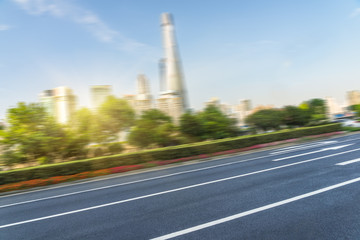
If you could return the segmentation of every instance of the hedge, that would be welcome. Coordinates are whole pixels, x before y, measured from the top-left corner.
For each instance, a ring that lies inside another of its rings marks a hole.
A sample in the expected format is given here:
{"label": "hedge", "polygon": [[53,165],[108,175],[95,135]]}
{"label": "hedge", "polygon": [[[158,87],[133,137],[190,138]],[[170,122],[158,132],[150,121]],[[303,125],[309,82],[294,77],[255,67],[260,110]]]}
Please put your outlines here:
{"label": "hedge", "polygon": [[284,130],[276,132],[249,136],[245,136],[209,141],[175,146],[150,150],[141,151],[134,153],[120,154],[61,163],[44,165],[33,167],[0,172],[0,185],[5,184],[36,179],[43,179],[58,176],[66,176],[88,171],[92,171],[115,167],[125,165],[132,165],[144,163],[148,163],[154,161],[169,160],[204,154],[210,154],[235,149],[249,147],[254,145],[302,137],[307,136],[339,131],[341,130],[341,125],[339,123],[313,127],[299,128],[291,130]]}

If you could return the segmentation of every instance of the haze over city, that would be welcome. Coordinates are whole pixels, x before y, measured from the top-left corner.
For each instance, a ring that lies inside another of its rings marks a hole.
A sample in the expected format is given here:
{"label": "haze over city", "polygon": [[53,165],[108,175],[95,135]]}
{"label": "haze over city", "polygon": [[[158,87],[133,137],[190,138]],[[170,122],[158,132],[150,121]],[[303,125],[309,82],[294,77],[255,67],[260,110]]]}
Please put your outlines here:
{"label": "haze over city", "polygon": [[357,64],[360,57],[360,1],[300,1],[296,2],[282,1],[205,1],[149,1],[108,1],[60,0],[56,1],[16,0],[5,0],[0,2],[0,119],[5,117],[6,109],[16,105],[18,101],[36,102],[41,91],[61,86],[69,86],[78,97],[80,106],[88,106],[90,102],[89,85],[105,84],[113,86],[113,93],[118,96],[135,93],[136,76],[141,72],[149,78],[152,95],[159,96],[159,82],[158,63],[163,54],[159,15],[163,12],[171,12],[175,17],[176,30],[190,104],[192,108],[201,109],[204,103],[212,97],[218,97],[223,103],[236,104],[241,99],[251,99],[253,104],[296,105],[311,98],[335,97],[340,103],[345,102],[345,93],[350,90],[359,90],[358,80],[360,76],[360,70]]}

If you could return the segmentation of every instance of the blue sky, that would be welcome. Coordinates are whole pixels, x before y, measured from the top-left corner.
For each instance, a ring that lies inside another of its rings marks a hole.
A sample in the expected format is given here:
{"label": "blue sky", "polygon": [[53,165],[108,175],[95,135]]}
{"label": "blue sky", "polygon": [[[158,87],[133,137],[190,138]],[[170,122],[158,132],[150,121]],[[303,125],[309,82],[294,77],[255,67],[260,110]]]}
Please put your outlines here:
{"label": "blue sky", "polygon": [[360,89],[360,1],[340,0],[295,1],[281,0],[221,0],[68,0],[0,0],[0,119],[4,118],[6,110],[20,101],[33,102],[38,101],[38,94],[43,90],[64,86],[72,88],[82,106],[88,106],[90,101],[89,86],[99,84],[113,85],[114,94],[118,96],[135,93],[135,80],[138,73],[145,73],[150,80],[152,94],[156,97],[159,92],[158,61],[163,55],[159,20],[161,12],[169,12],[174,15],[176,31],[191,107],[201,110],[204,102],[213,97],[219,97],[223,103],[236,104],[241,99],[252,99],[253,105],[272,104],[276,106],[295,105],[312,98],[331,96],[344,103],[346,91]]}

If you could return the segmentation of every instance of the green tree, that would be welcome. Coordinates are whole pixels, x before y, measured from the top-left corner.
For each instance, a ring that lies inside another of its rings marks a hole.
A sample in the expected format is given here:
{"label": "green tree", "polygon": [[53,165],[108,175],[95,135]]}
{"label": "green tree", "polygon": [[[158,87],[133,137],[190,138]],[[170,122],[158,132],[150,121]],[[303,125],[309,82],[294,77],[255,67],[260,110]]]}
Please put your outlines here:
{"label": "green tree", "polygon": [[275,109],[265,109],[256,112],[250,115],[246,118],[246,123],[261,130],[266,131],[274,129],[280,129],[280,127],[283,123],[283,113],[281,110]]}
{"label": "green tree", "polygon": [[84,134],[81,134],[70,129],[66,129],[65,136],[63,140],[63,148],[62,153],[61,155],[63,159],[71,158],[76,159],[82,158],[86,158],[87,154],[87,148],[86,148],[89,143],[89,139],[88,135]]}
{"label": "green tree", "polygon": [[83,158],[87,156],[87,146],[96,139],[97,134],[95,131],[95,116],[93,112],[87,108],[82,108],[73,113],[67,125],[66,132],[66,137],[64,140],[64,145],[65,145],[63,153],[63,158]]}
{"label": "green tree", "polygon": [[290,127],[303,126],[309,123],[309,122],[311,118],[310,112],[307,110],[302,109],[295,106],[285,106],[283,110],[283,123]]}
{"label": "green tree", "polygon": [[311,116],[311,120],[317,122],[322,120],[326,120],[327,118],[326,114],[327,110],[325,101],[322,99],[316,98],[306,101],[306,102],[301,104],[302,106],[307,105],[307,107],[309,111]]}
{"label": "green tree", "polygon": [[119,132],[127,129],[134,124],[135,117],[135,113],[126,100],[120,99],[113,96],[109,96],[105,102],[101,105],[94,116],[94,121],[93,136],[95,141],[99,143],[109,142],[117,140]]}
{"label": "green tree", "polygon": [[236,120],[228,117],[223,113],[222,113],[220,109],[214,105],[208,105],[202,112],[198,113],[198,118],[200,122],[201,126],[202,139],[218,139],[237,136],[239,134],[239,130],[236,126]]}
{"label": "green tree", "polygon": [[89,109],[84,107],[76,111],[71,117],[68,126],[73,130],[78,133],[90,136],[93,130],[94,120],[94,114]]}
{"label": "green tree", "polygon": [[76,135],[83,140],[88,144],[91,143],[92,139],[94,139],[97,133],[95,131],[95,117],[93,113],[87,108],[82,108],[78,110],[72,115],[68,124],[68,130],[69,128],[70,135]]}
{"label": "green tree", "polygon": [[49,116],[41,105],[33,103],[27,104],[20,102],[17,107],[9,109],[7,115],[7,121],[9,125],[6,129],[0,131],[0,143],[3,145],[5,153],[2,159],[9,164],[20,162],[34,161],[40,158],[50,160],[61,157],[62,151],[64,146],[63,141],[66,134],[61,125],[57,124],[53,118]]}
{"label": "green tree", "polygon": [[349,108],[349,110],[354,111],[356,116],[356,117],[360,117],[360,104],[356,104],[358,105],[351,105]]}
{"label": "green tree", "polygon": [[161,147],[175,145],[179,143],[177,137],[176,127],[172,123],[171,118],[160,111],[156,109],[151,109],[143,113],[140,118],[135,121],[135,125],[132,127],[128,136],[128,142],[133,145],[142,148],[157,146]]}
{"label": "green tree", "polygon": [[203,128],[201,122],[201,120],[198,115],[191,112],[192,111],[187,111],[187,112],[183,114],[180,118],[180,122],[179,126],[180,132],[186,136],[194,139],[195,141],[204,140],[204,133]]}

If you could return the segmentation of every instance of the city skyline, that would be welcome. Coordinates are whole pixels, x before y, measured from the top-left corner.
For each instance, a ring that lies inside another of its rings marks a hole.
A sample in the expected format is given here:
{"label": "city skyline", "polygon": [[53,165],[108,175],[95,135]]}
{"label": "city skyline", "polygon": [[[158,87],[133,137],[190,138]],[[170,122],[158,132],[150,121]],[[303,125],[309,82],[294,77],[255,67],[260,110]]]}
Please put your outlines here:
{"label": "city skyline", "polygon": [[0,119],[4,119],[6,110],[21,101],[30,102],[37,102],[37,94],[45,89],[51,89],[61,86],[69,86],[78,97],[80,106],[90,107],[90,97],[88,89],[89,85],[113,85],[113,95],[120,96],[135,92],[135,79],[138,74],[146,74],[150,82],[152,95],[157,98],[160,92],[158,68],[159,59],[163,56],[161,34],[159,20],[161,12],[171,12],[175,17],[177,34],[186,77],[186,84],[189,91],[189,100],[192,108],[201,109],[203,104],[211,97],[216,96],[226,103],[237,104],[240,99],[251,99],[254,106],[261,104],[272,104],[278,107],[285,105],[297,105],[306,100],[313,98],[323,98],[331,96],[341,103],[346,101],[346,92],[360,89],[358,82],[360,71],[357,67],[357,61],[360,56],[360,48],[357,43],[360,38],[360,5],[358,1],[319,1],[315,3],[289,3],[285,1],[259,1],[255,3],[232,1],[209,1],[207,6],[189,1],[176,2],[160,1],[155,2],[139,1],[110,1],[106,4],[101,4],[94,1],[77,1],[57,0],[53,1],[5,0],[0,3],[0,115]]}

